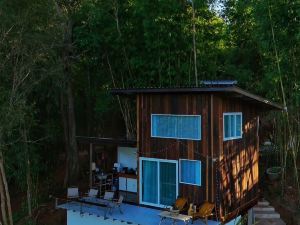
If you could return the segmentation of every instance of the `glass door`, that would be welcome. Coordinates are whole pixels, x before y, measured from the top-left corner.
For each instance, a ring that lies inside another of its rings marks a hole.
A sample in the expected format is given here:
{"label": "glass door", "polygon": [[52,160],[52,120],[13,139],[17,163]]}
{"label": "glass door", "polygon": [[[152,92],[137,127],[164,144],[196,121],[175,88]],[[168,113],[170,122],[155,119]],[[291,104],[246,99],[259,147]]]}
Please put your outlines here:
{"label": "glass door", "polygon": [[142,204],[155,206],[160,207],[171,206],[175,201],[178,194],[178,171],[177,166],[178,162],[174,160],[164,160],[160,159],[148,158],[141,157],[140,160],[140,196],[140,203]]}
{"label": "glass door", "polygon": [[164,205],[169,206],[173,205],[176,199],[177,195],[177,181],[176,177],[177,171],[177,165],[176,163],[168,162],[160,162],[160,178],[159,182],[160,196],[160,205]]}
{"label": "glass door", "polygon": [[158,166],[158,162],[154,161],[150,161],[144,160],[142,163],[142,171],[143,185],[141,186],[142,188],[142,201],[145,202],[153,204],[158,204],[158,192],[157,188],[158,184],[158,176],[157,172]]}

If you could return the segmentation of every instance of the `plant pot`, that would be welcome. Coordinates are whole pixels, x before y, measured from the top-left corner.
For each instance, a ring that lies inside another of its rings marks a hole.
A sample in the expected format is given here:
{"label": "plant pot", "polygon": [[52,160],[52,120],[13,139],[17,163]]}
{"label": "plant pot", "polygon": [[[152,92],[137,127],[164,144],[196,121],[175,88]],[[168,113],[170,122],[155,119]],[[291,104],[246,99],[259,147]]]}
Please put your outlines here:
{"label": "plant pot", "polygon": [[280,179],[281,174],[282,170],[282,168],[280,167],[271,167],[266,170],[266,174],[267,174],[270,181],[274,181]]}

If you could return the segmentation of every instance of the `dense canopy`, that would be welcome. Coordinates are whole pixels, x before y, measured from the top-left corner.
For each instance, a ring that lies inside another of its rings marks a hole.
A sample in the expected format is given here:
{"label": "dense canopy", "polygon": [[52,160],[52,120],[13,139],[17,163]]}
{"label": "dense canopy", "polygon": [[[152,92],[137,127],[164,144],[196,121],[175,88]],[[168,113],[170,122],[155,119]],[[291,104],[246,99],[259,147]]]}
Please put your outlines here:
{"label": "dense canopy", "polygon": [[[273,135],[285,136],[279,144],[287,150],[287,140],[294,138],[299,144],[300,70],[300,0],[278,0],[274,1],[240,0],[88,0],[1,0],[0,5],[0,174],[1,179],[0,186],[1,210],[4,225],[12,224],[29,214],[30,219],[35,208],[45,201],[45,197],[63,187],[62,183],[55,184],[55,171],[59,168],[66,172],[64,184],[76,184],[79,172],[76,135],[104,137],[135,137],[134,104],[127,100],[110,95],[108,90],[112,88],[143,87],[165,87],[198,86],[200,80],[230,79],[237,80],[239,86],[259,95],[266,97],[287,107],[287,112],[271,116],[279,130],[285,129],[285,134],[279,132]],[[27,196],[21,210],[10,213],[11,203],[10,198],[18,195]],[[279,155],[283,166],[296,165],[296,160],[286,163],[288,153],[284,152]],[[66,153],[66,168],[62,167],[58,158],[62,153]],[[297,159],[298,147],[295,145],[291,154],[293,159]]]}

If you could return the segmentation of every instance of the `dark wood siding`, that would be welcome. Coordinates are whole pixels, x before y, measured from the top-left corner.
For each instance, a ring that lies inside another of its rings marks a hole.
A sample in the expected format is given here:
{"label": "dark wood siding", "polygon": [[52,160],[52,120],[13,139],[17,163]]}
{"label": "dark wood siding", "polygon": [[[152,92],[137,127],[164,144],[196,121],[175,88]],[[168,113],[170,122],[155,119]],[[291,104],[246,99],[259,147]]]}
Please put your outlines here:
{"label": "dark wood siding", "polygon": [[[241,210],[247,209],[247,204],[254,200],[257,196],[258,186],[258,150],[257,121],[258,109],[256,105],[252,105],[238,98],[227,98],[223,95],[213,94],[187,94],[165,93],[161,94],[150,93],[146,94],[138,94],[137,102],[138,134],[138,141],[139,157],[144,157],[177,160],[182,159],[190,159],[201,160],[202,164],[202,183],[201,187],[179,183],[179,195],[186,197],[189,201],[196,204],[200,204],[207,200],[211,202],[216,202],[217,210],[220,217],[224,220],[228,219],[230,215],[241,213]],[[151,138],[151,114],[176,114],[201,115],[201,130],[202,134],[201,141],[184,140],[180,140],[160,138]],[[223,112],[243,112],[243,135],[242,139],[227,141],[223,141]]]}
{"label": "dark wood siding", "polygon": [[[179,195],[187,197],[189,201],[198,204],[202,203],[206,198],[206,186],[210,187],[212,182],[210,181],[206,182],[206,156],[208,155],[209,123],[208,119],[209,108],[208,110],[210,95],[182,94],[166,94],[162,95],[156,94],[140,94],[138,98],[139,103],[138,118],[140,118],[138,122],[139,157],[145,157],[176,160],[181,159],[188,159],[201,160],[202,166],[202,183],[201,187],[192,185],[179,184]],[[180,140],[160,138],[151,138],[151,114],[157,114],[166,114],[201,115],[202,133],[201,141],[187,140]]]}
{"label": "dark wood siding", "polygon": [[232,217],[246,209],[258,196],[258,141],[259,139],[257,129],[258,110],[255,105],[251,105],[239,100],[223,98],[222,102],[219,106],[222,112],[222,117],[224,112],[242,112],[243,130],[243,135],[241,139],[223,141],[223,117],[221,122],[219,125],[220,142],[222,142],[220,158],[219,164],[220,174],[220,191],[219,193],[221,205],[220,207],[222,218]]}

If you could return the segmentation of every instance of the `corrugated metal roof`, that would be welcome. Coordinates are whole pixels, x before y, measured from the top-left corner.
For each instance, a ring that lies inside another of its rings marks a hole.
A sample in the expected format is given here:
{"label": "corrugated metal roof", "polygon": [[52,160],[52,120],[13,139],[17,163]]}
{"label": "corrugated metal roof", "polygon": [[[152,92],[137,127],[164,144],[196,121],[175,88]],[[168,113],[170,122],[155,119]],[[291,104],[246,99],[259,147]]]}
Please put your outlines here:
{"label": "corrugated metal roof", "polygon": [[192,93],[196,94],[207,93],[227,93],[226,97],[241,98],[246,101],[250,101],[254,103],[260,104],[268,108],[273,108],[282,110],[283,106],[279,104],[273,102],[267,99],[251,93],[238,87],[234,85],[233,81],[227,85],[221,85],[214,83],[209,85],[205,84],[201,87],[171,87],[164,88],[160,87],[140,88],[113,89],[109,90],[112,94],[123,95],[130,95],[143,94],[141,93],[148,94],[168,94]]}

